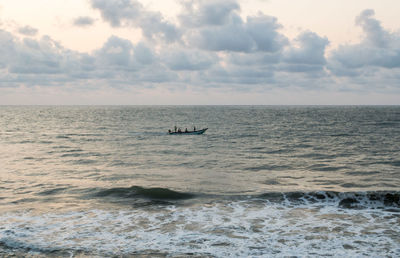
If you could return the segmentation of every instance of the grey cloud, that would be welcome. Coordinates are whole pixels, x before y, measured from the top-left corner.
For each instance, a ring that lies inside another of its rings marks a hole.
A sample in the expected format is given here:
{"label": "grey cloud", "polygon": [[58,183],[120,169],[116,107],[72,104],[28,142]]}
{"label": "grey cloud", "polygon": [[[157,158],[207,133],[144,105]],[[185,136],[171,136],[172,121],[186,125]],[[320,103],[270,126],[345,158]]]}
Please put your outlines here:
{"label": "grey cloud", "polygon": [[214,51],[226,51],[249,52],[254,47],[254,43],[251,37],[247,32],[242,20],[239,16],[234,16],[229,24],[223,26],[213,27],[209,27],[203,28],[196,32],[190,40],[191,44],[195,45],[202,49]]}
{"label": "grey cloud", "polygon": [[216,55],[212,53],[207,53],[195,50],[171,49],[165,49],[163,55],[163,59],[170,69],[175,70],[189,70],[193,71],[198,70],[204,70],[210,67],[218,61],[218,59]]}
{"label": "grey cloud", "polygon": [[81,27],[86,27],[94,24],[95,20],[95,19],[92,18],[87,16],[80,16],[82,17],[77,17],[77,18],[73,20],[73,24],[76,26]]}
{"label": "grey cloud", "polygon": [[286,71],[292,73],[306,73],[313,77],[319,77],[326,74],[322,73],[324,72],[324,66],[319,65],[301,64],[294,64],[287,63],[279,65],[278,69],[284,71]]}
{"label": "grey cloud", "polygon": [[0,30],[0,44],[3,48],[0,48],[0,66],[3,70],[4,80],[7,85],[18,84],[22,83],[26,85],[52,85],[63,82],[75,80],[73,73],[78,73],[84,65],[81,61],[84,55],[76,52],[65,49],[56,42],[47,36],[45,36],[38,40],[27,38],[21,40],[15,37],[10,33]]}
{"label": "grey cloud", "polygon": [[323,65],[326,63],[325,56],[325,49],[329,42],[328,38],[323,38],[313,32],[308,31],[302,33],[297,37],[295,41],[298,42],[298,47],[291,46],[289,49],[285,51],[284,58],[285,62],[293,64],[319,65]]}
{"label": "grey cloud", "polygon": [[369,9],[365,9],[356,19],[356,25],[357,25],[361,26],[364,32],[365,36],[365,43],[370,44],[371,46],[383,48],[386,47],[391,38],[389,33],[383,29],[379,21],[373,18],[374,14],[375,14],[374,10]]}
{"label": "grey cloud", "polygon": [[26,36],[35,36],[38,32],[38,30],[37,29],[27,25],[28,26],[20,27],[18,30],[19,33]]}
{"label": "grey cloud", "polygon": [[370,67],[375,67],[376,70],[379,67],[390,69],[400,69],[400,49],[385,49],[373,48],[360,44],[361,45],[342,46],[337,49],[333,51],[328,63],[328,69],[336,75],[339,76],[348,76],[353,77],[363,75],[365,75],[365,71]]}
{"label": "grey cloud", "polygon": [[282,49],[282,47],[288,44],[287,38],[281,34],[276,31],[283,26],[277,23],[277,19],[274,17],[261,14],[257,16],[252,16],[247,18],[246,28],[247,32],[251,37],[255,43],[258,51],[272,52],[276,52]]}
{"label": "grey cloud", "polygon": [[281,62],[282,58],[282,54],[281,52],[271,53],[262,53],[258,52],[250,53],[243,53],[231,52],[227,57],[227,62],[235,65],[248,67],[249,66],[261,66],[277,64]]}
{"label": "grey cloud", "polygon": [[184,11],[179,17],[181,28],[165,20],[161,13],[146,10],[143,5],[136,0],[91,0],[92,7],[99,10],[104,20],[109,22],[113,27],[126,26],[133,26],[140,27],[144,36],[148,39],[160,39],[168,43],[179,41],[183,32],[187,43],[205,50],[216,51],[227,51],[248,52],[255,51],[274,52],[279,51],[288,43],[287,38],[277,31],[282,27],[277,22],[276,18],[264,15],[260,13],[256,16],[248,17],[245,22],[237,13],[240,9],[239,4],[233,0],[228,1],[216,0],[209,1],[201,0],[192,1],[183,3],[184,7]]}
{"label": "grey cloud", "polygon": [[12,34],[3,30],[0,29],[0,68],[2,68],[7,67],[7,66],[13,59],[16,55],[15,44],[15,40]]}
{"label": "grey cloud", "polygon": [[329,39],[322,37],[313,32],[307,31],[300,34],[294,41],[291,46],[288,46],[283,53],[282,60],[282,65],[281,63],[277,69],[293,73],[306,73],[310,76],[319,77],[324,75],[324,69],[326,62],[325,55],[325,51],[326,47],[329,43]]}
{"label": "grey cloud", "polygon": [[91,0],[91,4],[94,9],[100,10],[103,19],[108,22],[114,27],[119,27],[124,25],[123,23],[129,23],[138,19],[143,8],[142,4],[136,1],[124,0]]}
{"label": "grey cloud", "polygon": [[287,38],[276,31],[280,28],[280,26],[275,18],[259,14],[258,16],[248,17],[245,23],[239,15],[231,15],[230,22],[222,26],[209,26],[194,32],[189,40],[192,44],[198,46],[199,48],[214,51],[255,52],[253,51],[274,52],[280,51],[287,43]]}
{"label": "grey cloud", "polygon": [[[400,36],[383,29],[378,21],[374,20],[370,11],[363,12],[357,19],[357,24],[363,28],[365,37],[359,44],[343,45],[326,54],[326,48],[329,43],[328,39],[312,32],[307,31],[302,33],[294,40],[290,41],[278,31],[281,27],[276,18],[259,13],[243,20],[237,13],[238,9],[233,1],[226,5],[221,1],[213,1],[209,3],[222,7],[220,12],[224,18],[220,20],[207,19],[199,14],[195,21],[200,26],[170,27],[159,13],[146,11],[142,5],[130,0],[91,0],[94,6],[102,12],[103,18],[115,26],[138,26],[142,28],[153,27],[142,33],[147,38],[135,44],[126,39],[112,36],[104,43],[102,47],[91,53],[80,53],[65,48],[47,36],[40,39],[28,38],[22,39],[4,30],[0,31],[0,86],[17,84],[62,86],[67,84],[79,87],[88,87],[95,88],[99,85],[114,87],[150,87],[156,85],[190,85],[201,89],[212,87],[224,87],[235,90],[293,87],[312,89],[319,89],[328,86],[339,88],[337,80],[350,84],[357,88],[367,88],[367,84],[382,84],[391,89],[398,87],[400,68]],[[384,43],[377,41],[373,35],[386,35]],[[175,32],[184,34],[183,40],[176,40]],[[121,9],[116,8],[110,3],[116,3]],[[164,39],[164,41],[148,40],[147,39]],[[371,91],[374,87],[368,86]],[[208,5],[204,0],[203,5]]]}
{"label": "grey cloud", "polygon": [[58,85],[76,80],[73,73],[80,70],[80,58],[82,55],[76,52],[65,49],[56,42],[47,36],[45,36],[38,40],[27,38],[21,40],[9,33],[0,30],[0,44],[2,47],[0,50],[0,75],[2,73],[0,86],[5,86],[7,87],[20,85],[22,84],[26,86],[35,85]]}
{"label": "grey cloud", "polygon": [[112,87],[124,87],[128,85],[143,85],[147,83],[159,83],[178,79],[177,75],[163,64],[159,62],[152,49],[143,43],[133,44],[128,40],[113,36],[99,49],[92,54],[85,54],[69,50],[64,48],[50,38],[46,36],[38,40],[28,38],[21,40],[15,37],[10,33],[0,30],[0,43],[2,47],[0,51],[0,86],[10,86],[23,84],[27,86],[33,85],[50,86],[62,85],[74,83],[75,86],[96,87],[100,81]]}
{"label": "grey cloud", "polygon": [[165,41],[169,43],[174,42],[180,39],[181,33],[179,29],[175,25],[164,20],[164,19],[160,13],[150,12],[145,12],[141,17],[139,24],[142,30],[144,36],[149,39],[160,39]]}
{"label": "grey cloud", "polygon": [[24,39],[18,46],[18,57],[15,62],[11,62],[9,70],[11,73],[26,74],[49,74],[62,73],[61,64],[62,57],[59,51],[59,47],[53,41],[47,37],[43,37],[40,41],[29,39]]}
{"label": "grey cloud", "polygon": [[331,61],[336,61],[344,66],[348,68],[360,68],[364,66],[378,66],[387,68],[391,68],[400,67],[400,49],[380,49],[359,45],[353,46],[341,46],[336,50],[334,51],[332,56]]}
{"label": "grey cloud", "polygon": [[369,76],[364,74],[364,71],[369,67],[380,67],[388,69],[393,69],[400,68],[400,35],[398,34],[388,32],[381,26],[379,21],[373,18],[374,12],[373,10],[364,10],[356,19],[356,24],[362,28],[364,33],[364,40],[357,44],[351,44],[343,45],[332,51],[328,64],[329,71],[338,76],[347,76],[351,77],[362,76]]}
{"label": "grey cloud", "polygon": [[175,25],[165,20],[161,13],[149,11],[144,8],[142,4],[135,0],[91,0],[91,4],[94,9],[98,9],[101,13],[102,18],[106,21],[110,23],[110,25],[114,27],[127,26],[140,27],[144,36],[149,39],[161,39],[171,43],[180,39],[180,31]]}
{"label": "grey cloud", "polygon": [[193,1],[183,2],[184,12],[178,16],[182,25],[182,26],[197,27],[201,26],[218,25],[223,25],[229,22],[230,16],[233,12],[239,10],[240,8],[239,4],[235,1],[231,0],[223,1],[225,0],[191,0]]}
{"label": "grey cloud", "polygon": [[152,49],[142,42],[140,42],[133,48],[134,54],[134,56],[133,57],[135,61],[142,65],[148,65],[152,64],[155,60],[156,59],[154,51]]}
{"label": "grey cloud", "polygon": [[207,77],[202,79],[209,83],[225,85],[227,84],[242,85],[254,85],[256,84],[261,85],[271,83],[275,81],[274,71],[270,69],[266,69],[265,67],[241,67],[233,65],[229,65],[225,67],[217,66],[209,70],[205,73]]}
{"label": "grey cloud", "polygon": [[137,45],[132,44],[129,40],[123,39],[115,36],[111,36],[103,46],[102,48],[95,52],[94,57],[96,60],[97,64],[101,69],[122,70],[133,72],[134,71],[138,71],[152,65],[157,67],[157,59],[156,55],[153,50],[144,43],[140,41]]}
{"label": "grey cloud", "polygon": [[96,57],[102,62],[100,63],[109,66],[120,66],[126,69],[132,68],[132,61],[133,47],[132,43],[128,40],[122,39],[115,36],[111,36],[101,49],[96,52]]}

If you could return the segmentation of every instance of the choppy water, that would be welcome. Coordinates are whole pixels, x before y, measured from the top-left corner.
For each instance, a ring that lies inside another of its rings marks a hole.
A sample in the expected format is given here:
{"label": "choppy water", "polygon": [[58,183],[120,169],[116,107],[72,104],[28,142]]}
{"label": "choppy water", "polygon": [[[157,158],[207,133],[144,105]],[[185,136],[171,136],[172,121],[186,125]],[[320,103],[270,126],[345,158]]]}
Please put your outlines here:
{"label": "choppy water", "polygon": [[[106,256],[121,255],[241,257],[252,256],[400,256],[400,107],[122,107],[12,107],[2,106],[0,113],[0,255]],[[204,135],[167,135],[167,130],[175,125],[184,127],[210,128]]]}

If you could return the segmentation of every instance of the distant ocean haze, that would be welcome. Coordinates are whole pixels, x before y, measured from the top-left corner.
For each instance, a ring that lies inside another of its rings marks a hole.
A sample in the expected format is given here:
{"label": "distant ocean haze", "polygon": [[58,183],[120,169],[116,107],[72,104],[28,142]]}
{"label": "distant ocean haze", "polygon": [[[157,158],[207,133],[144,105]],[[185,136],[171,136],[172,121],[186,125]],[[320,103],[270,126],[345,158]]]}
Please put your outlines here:
{"label": "distant ocean haze", "polygon": [[[73,255],[104,256],[116,255],[223,256],[243,257],[248,256],[400,256],[399,218],[400,212],[400,107],[396,106],[88,106],[0,106],[0,113],[0,255],[20,255],[31,254],[65,256]],[[169,135],[167,130],[175,127],[193,129],[210,128],[202,135]]]}

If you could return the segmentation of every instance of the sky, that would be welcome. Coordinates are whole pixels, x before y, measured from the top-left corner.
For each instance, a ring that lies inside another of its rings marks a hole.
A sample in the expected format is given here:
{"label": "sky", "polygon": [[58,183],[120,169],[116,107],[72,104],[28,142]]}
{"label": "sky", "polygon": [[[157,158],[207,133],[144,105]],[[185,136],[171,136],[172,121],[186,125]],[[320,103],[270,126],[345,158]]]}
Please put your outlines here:
{"label": "sky", "polygon": [[400,105],[400,1],[396,0],[295,0],[103,0],[0,0],[0,105],[220,105]]}

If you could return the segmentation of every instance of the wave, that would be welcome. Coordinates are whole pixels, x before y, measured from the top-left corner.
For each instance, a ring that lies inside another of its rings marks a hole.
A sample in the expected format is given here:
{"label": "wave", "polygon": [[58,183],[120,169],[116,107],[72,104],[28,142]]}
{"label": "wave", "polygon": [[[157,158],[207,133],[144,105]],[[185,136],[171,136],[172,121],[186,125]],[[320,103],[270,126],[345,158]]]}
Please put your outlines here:
{"label": "wave", "polygon": [[192,199],[197,198],[202,198],[218,200],[219,199],[230,200],[265,201],[285,206],[308,205],[316,204],[319,205],[336,206],[340,208],[355,209],[373,208],[374,209],[400,208],[400,191],[377,191],[355,192],[316,191],[312,192],[270,192],[257,195],[237,195],[221,196],[202,194],[196,194],[185,192],[180,192],[165,188],[147,188],[139,186],[134,186],[125,188],[96,189],[92,196],[99,198],[107,197],[122,200],[133,199],[150,200],[152,204],[170,203],[166,201],[175,201]]}
{"label": "wave", "polygon": [[59,188],[55,188],[47,190],[42,191],[38,193],[37,194],[37,195],[41,195],[45,196],[50,195],[56,195],[61,193],[69,189],[66,187],[61,187]]}
{"label": "wave", "polygon": [[190,199],[194,197],[194,194],[174,191],[167,188],[146,188],[138,186],[134,186],[126,188],[120,187],[122,188],[117,188],[105,189],[97,191],[93,196],[100,197],[104,197],[125,198],[143,198],[153,200],[179,200]]}
{"label": "wave", "polygon": [[314,192],[273,192],[261,194],[257,198],[275,203],[285,203],[290,205],[303,204],[311,204],[315,203],[326,204],[336,204],[342,208],[354,208],[358,209],[367,208],[400,208],[400,191],[378,191],[356,192],[346,192],[324,191],[318,191]]}

